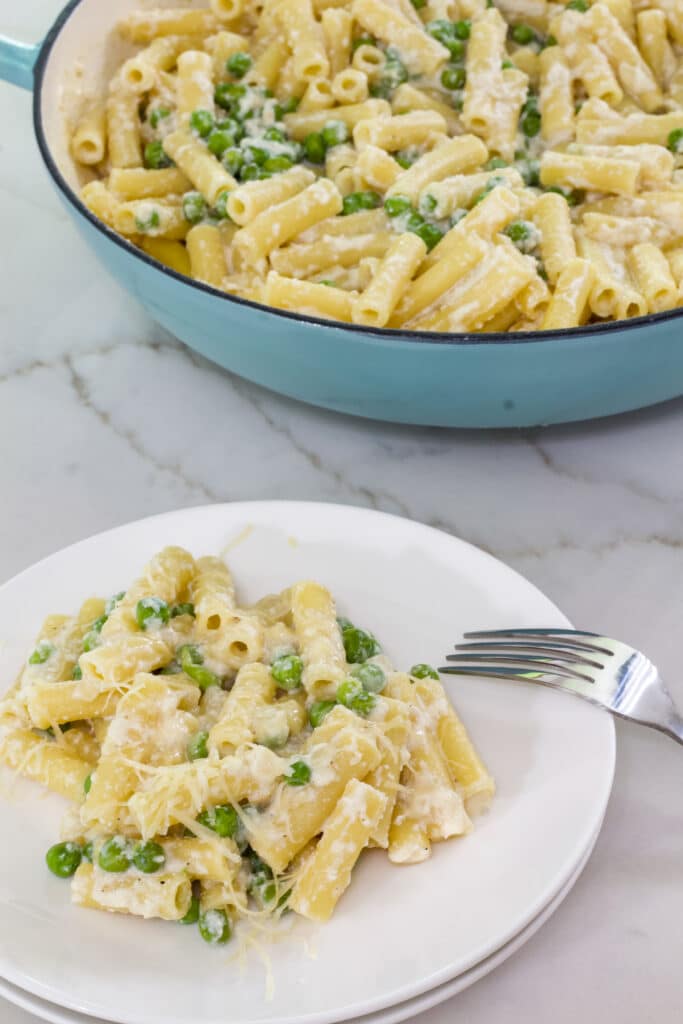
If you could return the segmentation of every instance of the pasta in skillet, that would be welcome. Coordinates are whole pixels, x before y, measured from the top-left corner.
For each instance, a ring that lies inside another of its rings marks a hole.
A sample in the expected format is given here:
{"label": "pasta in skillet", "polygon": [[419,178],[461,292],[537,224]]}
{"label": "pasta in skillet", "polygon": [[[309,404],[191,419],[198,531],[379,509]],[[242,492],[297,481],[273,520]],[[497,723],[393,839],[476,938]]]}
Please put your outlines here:
{"label": "pasta in skillet", "polygon": [[265,305],[358,325],[420,331],[510,331],[567,328],[672,309],[683,302],[683,17],[679,5],[661,0],[570,0],[566,5],[542,0],[212,0],[211,6],[133,12],[119,26],[132,51],[111,82],[106,100],[87,107],[73,134],[73,156],[97,175],[81,190],[84,203],[109,226],[168,267],[218,289]]}
{"label": "pasta in skillet", "polygon": [[495,786],[430,665],[417,664],[407,674],[394,670],[372,635],[338,616],[332,594],[321,584],[306,580],[246,608],[239,605],[230,571],[218,557],[197,558],[177,546],[159,552],[124,594],[86,601],[75,616],[49,616],[14,686],[0,705],[0,761],[70,800],[60,842],[47,851],[47,865],[58,877],[71,879],[72,900],[81,906],[196,925],[207,943],[226,943],[237,920],[257,914],[278,917],[288,908],[313,921],[327,921],[350,881],[353,867],[366,846],[383,848],[394,865],[426,860],[433,843],[470,832],[472,814],[489,804]]}

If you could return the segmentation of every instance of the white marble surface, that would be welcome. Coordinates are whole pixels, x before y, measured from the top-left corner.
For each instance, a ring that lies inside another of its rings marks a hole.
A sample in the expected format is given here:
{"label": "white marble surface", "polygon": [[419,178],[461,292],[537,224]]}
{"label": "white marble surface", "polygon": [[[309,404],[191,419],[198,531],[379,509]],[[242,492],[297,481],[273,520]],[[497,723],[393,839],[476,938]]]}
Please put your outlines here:
{"label": "white marble surface", "polygon": [[[355,421],[295,404],[232,377],[189,353],[150,321],[97,267],[58,204],[32,138],[29,95],[0,85],[0,222],[4,234],[0,288],[0,581],[57,548],[102,529],[159,511],[212,501],[254,498],[306,498],[373,506],[432,524],[481,546],[514,566],[550,595],[577,624],[625,638],[655,656],[683,705],[683,679],[679,655],[683,596],[683,401],[611,421],[515,434],[418,429]],[[683,925],[683,751],[656,734],[619,724],[617,781],[604,828],[593,857],[569,899],[526,947],[492,975],[443,1006],[419,1018],[422,1024],[444,1024],[454,1018],[472,1024],[609,1022],[669,1024],[681,1020]],[[0,4],[0,32],[37,40],[61,5],[59,0],[26,0],[22,5]],[[36,1019],[0,1000],[1,1024],[34,1024]]]}

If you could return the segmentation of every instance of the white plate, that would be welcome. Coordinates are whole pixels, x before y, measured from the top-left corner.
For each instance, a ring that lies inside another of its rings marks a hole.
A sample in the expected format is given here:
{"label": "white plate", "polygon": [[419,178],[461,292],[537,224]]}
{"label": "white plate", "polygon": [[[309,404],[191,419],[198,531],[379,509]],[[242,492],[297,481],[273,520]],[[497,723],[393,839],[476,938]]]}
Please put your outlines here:
{"label": "white plate", "polygon": [[[457,976],[505,945],[534,919],[571,877],[603,818],[615,763],[612,719],[584,703],[528,684],[506,684],[478,680],[446,683],[500,785],[493,809],[468,839],[438,845],[427,864],[406,868],[390,867],[380,850],[364,858],[332,922],[321,928],[298,920],[289,940],[268,948],[275,996],[268,1001],[263,963],[252,953],[243,973],[229,951],[207,947],[191,929],[86,911],[69,904],[68,886],[47,874],[43,853],[57,835],[60,801],[42,798],[28,782],[17,784],[15,800],[2,802],[5,841],[0,848],[0,976],[49,1002],[126,1024],[220,1024],[260,1022],[323,1024],[374,1012],[429,991]],[[11,682],[45,613],[72,609],[91,592],[107,594],[123,588],[152,554],[166,543],[180,543],[198,554],[226,549],[246,601],[309,575],[327,584],[338,598],[340,612],[374,631],[399,667],[424,660],[438,663],[462,630],[509,625],[567,625],[561,613],[531,585],[492,557],[436,530],[376,512],[330,505],[270,502],[204,507],[158,516],[91,538],[45,560],[0,588],[0,678]]]}
{"label": "white plate", "polygon": [[[396,1024],[434,1008],[481,979],[505,961],[531,938],[556,910],[566,897],[580,876],[592,852],[597,837],[596,833],[573,875],[546,907],[522,931],[499,950],[456,978],[437,987],[431,991],[383,1010],[357,1018],[353,1024]],[[46,1021],[50,1024],[111,1024],[106,1021],[63,1009],[38,998],[0,979],[0,995],[8,1001]]]}

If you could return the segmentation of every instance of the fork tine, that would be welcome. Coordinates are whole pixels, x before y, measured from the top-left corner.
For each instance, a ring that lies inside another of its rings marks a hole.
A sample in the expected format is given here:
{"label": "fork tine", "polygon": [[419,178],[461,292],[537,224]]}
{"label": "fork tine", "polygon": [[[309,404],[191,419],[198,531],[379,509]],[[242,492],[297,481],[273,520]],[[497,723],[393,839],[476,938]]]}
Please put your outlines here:
{"label": "fork tine", "polygon": [[573,637],[580,636],[601,639],[601,634],[577,630],[573,629],[533,627],[528,628],[522,627],[497,628],[496,629],[475,631],[469,631],[463,635],[470,637],[484,637],[501,634],[511,635],[528,635],[561,636]]}
{"label": "fork tine", "polygon": [[524,668],[528,671],[541,672],[566,678],[576,678],[585,680],[590,683],[594,682],[591,677],[575,669],[535,656],[514,655],[496,656],[490,653],[477,654],[471,652],[461,654],[447,655],[446,660],[452,664],[486,667],[496,667],[491,662],[500,662],[505,663],[499,667],[519,667]]}
{"label": "fork tine", "polygon": [[600,653],[611,656],[615,653],[606,647],[590,643],[585,639],[579,638],[593,638],[597,640],[603,640],[602,635],[572,630],[535,628],[531,629],[504,628],[504,629],[465,632],[463,636],[469,640],[517,640],[522,641],[531,639],[550,643],[555,640],[557,645]]}
{"label": "fork tine", "polygon": [[547,657],[552,656],[553,660],[586,665],[599,669],[605,668],[603,664],[587,657],[576,648],[563,649],[551,644],[540,642],[535,643],[509,640],[511,641],[500,640],[502,641],[477,641],[469,643],[461,643],[454,645],[455,651],[491,652],[492,656],[497,652],[504,654],[524,653],[541,654]]}
{"label": "fork tine", "polygon": [[577,677],[558,679],[558,674],[554,671],[551,676],[543,672],[520,668],[516,669],[504,666],[495,666],[490,665],[452,665],[439,667],[439,673],[450,675],[478,676],[515,681],[528,682],[571,693],[582,697],[602,707],[606,706],[597,696],[595,684],[585,677]]}

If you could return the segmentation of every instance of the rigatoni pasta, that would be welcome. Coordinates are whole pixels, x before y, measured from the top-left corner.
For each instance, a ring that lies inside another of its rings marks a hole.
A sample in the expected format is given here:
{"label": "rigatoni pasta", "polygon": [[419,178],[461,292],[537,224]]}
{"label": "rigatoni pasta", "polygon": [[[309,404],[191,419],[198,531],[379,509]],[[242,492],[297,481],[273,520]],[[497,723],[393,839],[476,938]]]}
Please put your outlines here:
{"label": "rigatoni pasta", "polygon": [[[672,0],[642,0],[636,6],[617,0],[569,0],[566,5],[538,0],[474,0],[415,2],[404,0],[283,0],[263,5],[251,0],[213,0],[207,7],[131,12],[119,25],[122,36],[139,49],[118,68],[105,96],[87,98],[71,139],[72,156],[84,169],[83,201],[94,215],[164,266],[217,290],[279,309],[372,329],[453,332],[524,330],[610,321],[683,305],[680,278],[663,279],[669,252],[683,246],[683,217],[670,218],[671,202],[683,201],[683,22]],[[571,313],[558,279],[569,267],[591,300]],[[481,291],[505,279],[503,306]],[[607,209],[615,198],[642,202],[642,208]],[[624,267],[619,295],[607,267]],[[471,264],[474,235],[486,241]]]}
{"label": "rigatoni pasta", "polygon": [[[196,925],[208,943],[223,944],[240,917],[278,917],[288,908],[313,921],[327,921],[350,881],[356,862],[368,845],[383,848],[395,865],[425,860],[433,843],[472,831],[471,816],[493,797],[494,784],[432,667],[417,663],[408,674],[395,672],[373,635],[339,616],[333,595],[321,584],[307,579],[245,608],[226,563],[214,556],[196,558],[180,547],[167,547],[154,557],[127,589],[107,600],[89,598],[75,615],[51,615],[42,626],[34,648],[0,708],[0,762],[69,800],[61,841],[47,851],[47,867],[60,878],[70,878],[72,900],[81,907]],[[395,264],[401,281],[408,281],[427,248],[423,240],[408,232],[396,237],[359,301],[382,307],[381,318],[388,317],[398,296],[385,281],[388,266]],[[237,629],[259,641],[244,664],[229,654]],[[213,225],[196,225],[191,231],[218,231]]]}

